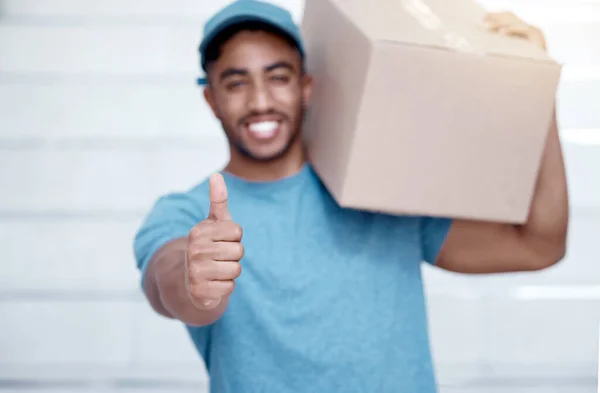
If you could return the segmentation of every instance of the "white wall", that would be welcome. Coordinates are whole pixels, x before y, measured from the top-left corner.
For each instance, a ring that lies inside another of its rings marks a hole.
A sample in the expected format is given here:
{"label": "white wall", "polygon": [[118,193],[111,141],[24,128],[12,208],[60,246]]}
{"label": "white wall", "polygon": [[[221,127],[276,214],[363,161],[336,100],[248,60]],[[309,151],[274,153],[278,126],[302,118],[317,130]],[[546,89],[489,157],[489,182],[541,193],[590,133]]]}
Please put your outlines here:
{"label": "white wall", "polygon": [[[0,378],[44,377],[108,375],[203,378],[200,363],[180,325],[153,314],[141,296],[132,254],[132,235],[146,210],[159,194],[193,184],[226,161],[225,141],[194,83],[198,73],[196,49],[205,17],[227,1],[171,0],[0,0],[0,247],[2,251],[0,291]],[[600,2],[579,0],[486,0],[491,7],[513,9],[546,30],[552,54],[566,64],[559,100],[573,206],[569,256],[564,263],[546,272],[495,277],[462,277],[427,269],[427,279],[434,350],[442,383],[471,377],[552,376],[595,378],[600,312],[600,276],[598,244],[600,226]],[[279,0],[300,19],[303,0]]]}

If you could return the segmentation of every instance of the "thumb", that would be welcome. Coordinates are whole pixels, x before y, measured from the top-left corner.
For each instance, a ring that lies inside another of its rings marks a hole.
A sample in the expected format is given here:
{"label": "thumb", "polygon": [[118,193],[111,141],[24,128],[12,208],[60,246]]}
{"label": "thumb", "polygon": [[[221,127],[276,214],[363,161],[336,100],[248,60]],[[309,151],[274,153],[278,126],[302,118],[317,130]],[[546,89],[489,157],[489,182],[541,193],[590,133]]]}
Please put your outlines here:
{"label": "thumb", "polygon": [[224,178],[220,173],[215,173],[210,177],[209,184],[209,188],[210,208],[208,218],[215,220],[231,220],[231,216],[228,209],[228,193]]}

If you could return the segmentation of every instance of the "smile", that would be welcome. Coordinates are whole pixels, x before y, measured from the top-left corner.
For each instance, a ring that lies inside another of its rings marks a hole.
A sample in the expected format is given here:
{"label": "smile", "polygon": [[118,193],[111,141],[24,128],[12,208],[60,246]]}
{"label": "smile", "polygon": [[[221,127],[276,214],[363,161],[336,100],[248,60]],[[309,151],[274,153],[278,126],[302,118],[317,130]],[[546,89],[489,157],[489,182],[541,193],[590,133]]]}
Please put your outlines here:
{"label": "smile", "polygon": [[278,132],[281,124],[279,121],[271,120],[267,121],[253,122],[246,125],[247,129],[252,137],[261,140],[273,138]]}

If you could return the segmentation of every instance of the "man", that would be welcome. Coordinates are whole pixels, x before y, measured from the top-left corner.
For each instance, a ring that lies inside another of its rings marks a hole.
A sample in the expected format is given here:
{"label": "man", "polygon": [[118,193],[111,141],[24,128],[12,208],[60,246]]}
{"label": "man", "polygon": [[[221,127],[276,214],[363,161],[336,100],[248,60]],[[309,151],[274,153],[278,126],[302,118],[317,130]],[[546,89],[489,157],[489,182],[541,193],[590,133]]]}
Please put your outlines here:
{"label": "man", "polygon": [[[399,217],[339,208],[306,161],[300,135],[303,116],[311,98],[312,80],[303,68],[304,52],[299,30],[287,12],[273,5],[250,0],[236,2],[220,11],[206,25],[200,52],[206,76],[205,98],[222,125],[230,144],[230,160],[223,170],[186,192],[169,194],[158,200],[135,238],[135,251],[147,298],[158,314],[184,322],[209,371],[211,393],[232,392],[286,393],[290,392],[433,393],[436,389],[429,344],[421,271],[422,261],[459,273],[485,273],[541,270],[554,264],[564,256],[568,217],[568,202],[564,169],[556,122],[551,127],[528,222],[519,226],[428,217]],[[542,33],[510,14],[491,14],[487,21],[489,28],[502,34],[517,35],[545,46]]]}

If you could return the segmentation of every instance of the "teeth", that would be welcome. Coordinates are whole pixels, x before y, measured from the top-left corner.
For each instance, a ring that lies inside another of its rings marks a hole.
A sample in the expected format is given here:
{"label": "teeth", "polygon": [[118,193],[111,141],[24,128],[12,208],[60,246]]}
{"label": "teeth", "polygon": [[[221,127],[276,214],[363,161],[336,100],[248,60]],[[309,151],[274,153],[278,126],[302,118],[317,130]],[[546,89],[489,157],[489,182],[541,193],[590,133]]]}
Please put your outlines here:
{"label": "teeth", "polygon": [[272,133],[276,130],[278,126],[278,122],[276,121],[266,121],[262,122],[258,122],[249,124],[249,130],[256,133],[263,134],[268,134]]}

